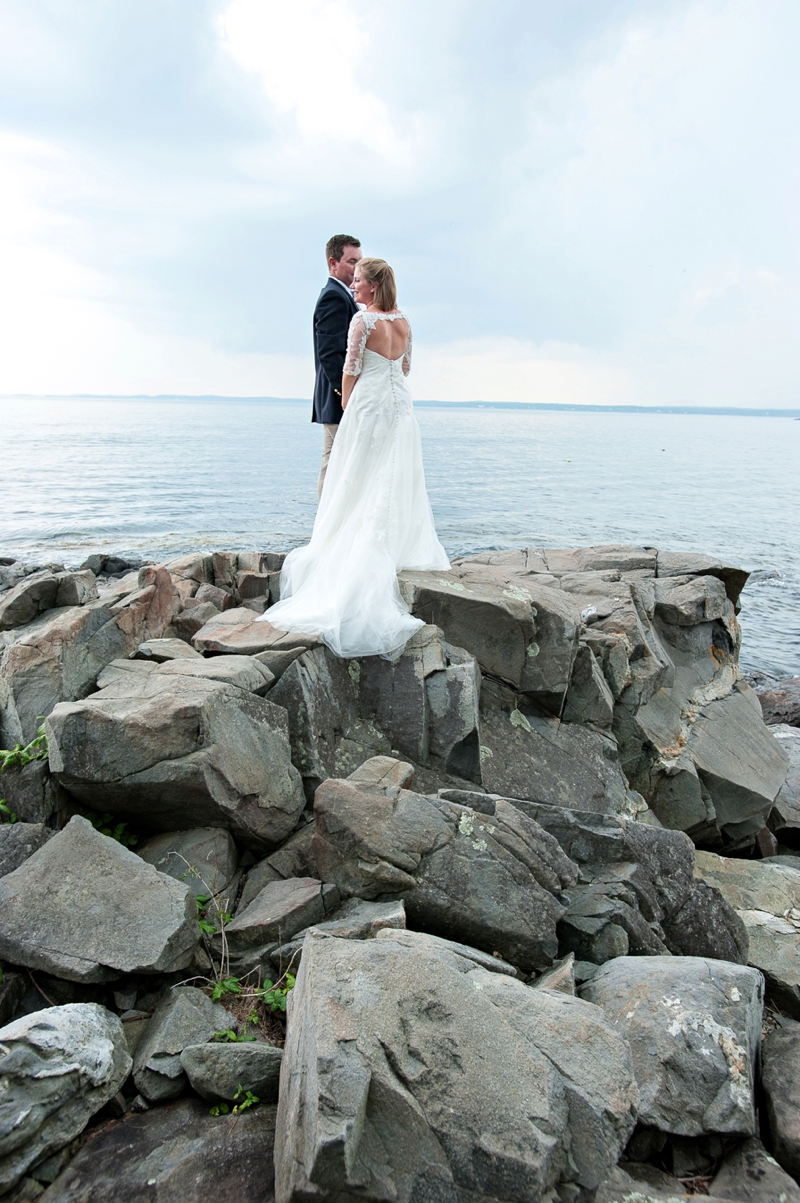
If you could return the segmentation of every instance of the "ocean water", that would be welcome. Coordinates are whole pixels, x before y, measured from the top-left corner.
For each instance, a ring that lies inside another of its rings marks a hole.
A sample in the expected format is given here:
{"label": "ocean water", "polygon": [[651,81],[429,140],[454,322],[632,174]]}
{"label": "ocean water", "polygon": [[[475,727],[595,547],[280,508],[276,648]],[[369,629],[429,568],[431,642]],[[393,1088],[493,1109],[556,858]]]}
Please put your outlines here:
{"label": "ocean water", "polygon": [[[782,676],[800,672],[800,421],[786,418],[648,413],[600,413],[418,407],[428,486],[438,532],[450,556],[518,546],[574,546],[616,542],[707,552],[744,566],[753,573],[742,597],[743,665]],[[0,555],[76,565],[95,550],[162,559],[195,549],[286,550],[308,539],[314,520],[321,431],[309,422],[309,403],[235,400],[12,399],[0,399]]]}

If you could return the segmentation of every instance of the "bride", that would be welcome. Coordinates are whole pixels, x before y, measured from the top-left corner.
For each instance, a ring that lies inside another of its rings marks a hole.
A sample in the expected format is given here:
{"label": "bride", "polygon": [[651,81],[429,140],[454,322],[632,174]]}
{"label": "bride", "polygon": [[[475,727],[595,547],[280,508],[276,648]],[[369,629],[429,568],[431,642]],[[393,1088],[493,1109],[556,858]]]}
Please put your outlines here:
{"label": "bride", "polygon": [[379,258],[362,258],[355,271],[354,298],[364,307],[351,321],[342,387],[343,417],[333,447],[310,543],[288,554],[281,574],[281,600],[260,617],[281,630],[317,634],[338,656],[349,658],[375,654],[394,659],[423,622],[411,616],[400,594],[396,572],[406,569],[449,571],[449,560],[436,534],[424,479],[420,434],[406,378],[410,370],[412,337],[408,320],[397,307],[395,277],[390,265]]}

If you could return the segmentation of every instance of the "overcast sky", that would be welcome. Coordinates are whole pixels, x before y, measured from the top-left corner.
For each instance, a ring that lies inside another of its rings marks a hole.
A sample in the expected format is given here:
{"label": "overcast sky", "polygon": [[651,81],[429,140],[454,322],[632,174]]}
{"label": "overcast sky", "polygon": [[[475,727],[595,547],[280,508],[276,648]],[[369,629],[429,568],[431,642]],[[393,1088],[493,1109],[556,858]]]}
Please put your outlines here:
{"label": "overcast sky", "polygon": [[768,406],[800,405],[798,202],[800,195],[800,4],[793,0],[245,0],[0,0],[0,393],[182,393],[308,397],[312,385],[311,312],[325,278],[324,243],[333,232],[350,232],[393,265],[415,335],[414,394],[418,399]]}

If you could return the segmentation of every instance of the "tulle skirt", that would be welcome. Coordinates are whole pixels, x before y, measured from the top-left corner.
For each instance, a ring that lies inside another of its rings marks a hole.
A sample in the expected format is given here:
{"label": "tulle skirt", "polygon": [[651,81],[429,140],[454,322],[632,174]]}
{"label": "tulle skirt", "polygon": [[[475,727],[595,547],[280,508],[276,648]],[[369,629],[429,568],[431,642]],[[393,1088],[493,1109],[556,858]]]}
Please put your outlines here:
{"label": "tulle skirt", "polygon": [[311,541],[287,555],[281,575],[281,599],[261,617],[280,630],[315,634],[339,656],[347,658],[375,655],[395,658],[422,623],[410,614],[398,588],[397,572],[404,569],[449,571],[449,560],[436,534],[425,482],[419,429],[400,359],[393,362],[365,348],[363,366],[334,441]]}

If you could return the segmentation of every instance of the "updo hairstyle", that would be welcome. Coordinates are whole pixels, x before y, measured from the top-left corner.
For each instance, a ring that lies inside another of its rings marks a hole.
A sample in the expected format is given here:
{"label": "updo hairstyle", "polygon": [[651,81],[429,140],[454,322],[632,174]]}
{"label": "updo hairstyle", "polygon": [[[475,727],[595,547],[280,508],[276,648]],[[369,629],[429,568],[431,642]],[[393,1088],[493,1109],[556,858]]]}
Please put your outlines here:
{"label": "updo hairstyle", "polygon": [[364,257],[358,263],[356,268],[367,282],[376,286],[374,302],[378,309],[387,312],[395,310],[397,306],[397,294],[395,278],[393,270],[387,262],[379,258],[369,257]]}

